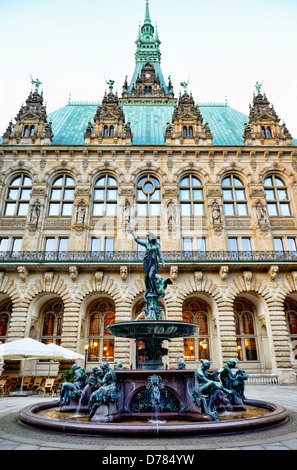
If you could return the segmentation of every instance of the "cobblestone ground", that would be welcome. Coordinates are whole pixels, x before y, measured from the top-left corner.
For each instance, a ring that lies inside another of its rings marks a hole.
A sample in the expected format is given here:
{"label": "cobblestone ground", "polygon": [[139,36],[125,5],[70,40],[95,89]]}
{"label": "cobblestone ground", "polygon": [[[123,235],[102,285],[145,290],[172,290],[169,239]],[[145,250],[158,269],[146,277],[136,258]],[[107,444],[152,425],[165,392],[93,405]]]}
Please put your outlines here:
{"label": "cobblestone ground", "polygon": [[0,450],[100,450],[111,451],[115,450],[130,451],[144,450],[167,451],[212,450],[297,450],[297,386],[246,386],[246,398],[261,400],[276,403],[288,409],[290,418],[289,422],[277,428],[256,432],[236,435],[204,437],[158,438],[153,439],[137,437],[132,439],[124,438],[116,438],[77,436],[72,436],[64,434],[52,434],[41,431],[26,428],[19,424],[17,419],[19,410],[29,405],[53,400],[52,398],[35,396],[23,397],[1,397],[0,402]]}

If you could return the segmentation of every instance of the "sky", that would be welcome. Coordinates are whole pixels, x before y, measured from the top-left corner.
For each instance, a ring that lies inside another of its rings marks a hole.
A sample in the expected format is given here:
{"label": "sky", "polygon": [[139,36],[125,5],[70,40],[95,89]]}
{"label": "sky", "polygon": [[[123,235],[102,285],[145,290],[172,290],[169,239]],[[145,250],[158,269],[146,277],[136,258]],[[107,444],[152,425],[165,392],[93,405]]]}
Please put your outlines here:
{"label": "sky", "polygon": [[[293,137],[297,138],[297,0],[150,0],[150,13],[153,26],[157,23],[162,55],[161,64],[165,80],[170,74],[177,98],[181,89],[180,83],[189,79],[189,88],[196,102],[224,102],[226,98],[229,106],[245,114],[249,114],[249,105],[252,101],[256,82],[263,82],[263,90],[279,116],[286,124]],[[5,131],[11,118],[15,117],[28,96],[32,87],[30,76],[41,81],[48,113],[63,107],[67,104],[70,93],[73,101],[101,101],[107,86],[104,78],[115,80],[115,89],[121,94],[126,74],[130,80],[134,70],[136,45],[139,23],[143,23],[145,12],[145,0],[10,0],[0,0],[0,136]]]}

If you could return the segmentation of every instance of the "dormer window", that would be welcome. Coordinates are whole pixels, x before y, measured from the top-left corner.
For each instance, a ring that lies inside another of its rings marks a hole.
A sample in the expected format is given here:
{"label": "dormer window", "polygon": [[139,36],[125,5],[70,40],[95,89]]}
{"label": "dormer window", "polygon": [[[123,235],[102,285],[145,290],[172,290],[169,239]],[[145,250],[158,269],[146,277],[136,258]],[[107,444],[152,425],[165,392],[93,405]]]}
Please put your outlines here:
{"label": "dormer window", "polygon": [[262,126],[261,129],[262,137],[265,138],[266,138],[266,132],[265,127]]}
{"label": "dormer window", "polygon": [[114,135],[114,126],[111,126],[110,129],[109,133],[109,137],[113,137]]}
{"label": "dormer window", "polygon": [[34,126],[31,126],[30,131],[30,137],[33,137],[35,128]]}
{"label": "dormer window", "polygon": [[104,137],[108,137],[108,128],[106,125],[104,128]]}
{"label": "dormer window", "polygon": [[23,137],[28,137],[29,133],[29,127],[27,126],[25,126],[24,130]]}
{"label": "dormer window", "polygon": [[186,138],[187,138],[188,135],[187,128],[185,125],[183,128],[183,137]]}
{"label": "dormer window", "polygon": [[272,134],[271,129],[269,126],[267,129],[267,133],[269,138],[272,138]]}

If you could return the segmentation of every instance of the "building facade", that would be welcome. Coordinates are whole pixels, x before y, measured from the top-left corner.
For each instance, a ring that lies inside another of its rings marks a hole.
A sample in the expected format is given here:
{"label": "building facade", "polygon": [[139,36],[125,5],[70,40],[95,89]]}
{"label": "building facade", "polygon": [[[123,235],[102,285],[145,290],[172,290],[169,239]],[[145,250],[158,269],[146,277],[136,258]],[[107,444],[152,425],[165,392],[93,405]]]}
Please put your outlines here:
{"label": "building facade", "polygon": [[[136,320],[142,310],[145,287],[142,263],[143,253],[130,234],[129,229],[134,229],[139,238],[145,239],[149,230],[158,237],[167,266],[160,268],[160,273],[173,280],[161,302],[167,320],[193,321],[199,323],[199,336],[191,338],[171,340],[166,361],[167,368],[176,368],[178,358],[184,358],[189,369],[195,369],[201,358],[211,358],[213,368],[218,368],[231,359],[237,359],[242,369],[252,376],[274,378],[280,383],[296,383],[297,357],[297,143],[257,83],[247,116],[229,107],[227,103],[196,103],[188,88],[188,83],[182,83],[183,92],[175,99],[171,76],[165,81],[161,67],[160,39],[151,22],[148,0],[146,2],[145,19],[136,42],[136,66],[131,81],[125,78],[121,98],[114,91],[114,83],[111,79],[101,103],[70,103],[47,116],[39,81],[33,81],[35,87],[2,137],[0,149],[0,341],[5,342],[29,336],[40,341],[56,343],[84,354],[86,344],[87,370],[104,360],[112,364],[120,362],[127,368],[142,368],[141,344],[111,336],[106,327],[112,322]],[[22,366],[8,361],[1,366],[8,371]],[[43,363],[34,365],[36,371]]]}

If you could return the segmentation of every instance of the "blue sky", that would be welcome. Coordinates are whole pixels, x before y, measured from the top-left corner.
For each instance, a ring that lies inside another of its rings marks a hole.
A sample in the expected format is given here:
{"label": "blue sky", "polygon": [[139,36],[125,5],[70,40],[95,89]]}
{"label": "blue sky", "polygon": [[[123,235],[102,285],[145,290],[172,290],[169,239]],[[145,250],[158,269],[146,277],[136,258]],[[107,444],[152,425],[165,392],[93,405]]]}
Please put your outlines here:
{"label": "blue sky", "polygon": [[[290,132],[297,138],[297,27],[297,0],[178,0],[150,0],[150,9],[153,26],[157,21],[161,45],[163,75],[167,78],[171,73],[175,94],[179,95],[180,81],[190,79],[189,89],[197,102],[223,102],[226,96],[231,107],[247,114],[253,95],[254,86],[257,81],[264,81],[263,88],[279,116],[285,121]],[[0,78],[0,135],[4,132],[10,119],[16,115],[31,90],[30,74],[41,80],[48,113],[66,105],[70,92],[72,100],[83,101],[100,101],[107,87],[104,77],[115,79],[115,88],[121,93],[125,75],[132,77],[135,60],[135,44],[139,22],[144,22],[145,0],[50,0],[0,0],[0,33],[1,55]]]}

